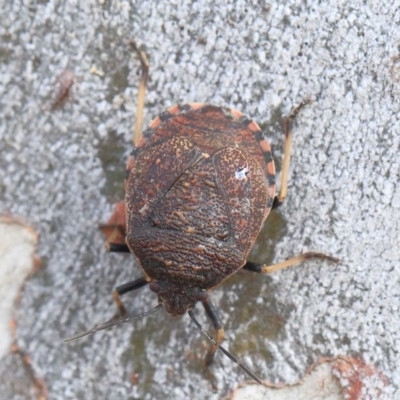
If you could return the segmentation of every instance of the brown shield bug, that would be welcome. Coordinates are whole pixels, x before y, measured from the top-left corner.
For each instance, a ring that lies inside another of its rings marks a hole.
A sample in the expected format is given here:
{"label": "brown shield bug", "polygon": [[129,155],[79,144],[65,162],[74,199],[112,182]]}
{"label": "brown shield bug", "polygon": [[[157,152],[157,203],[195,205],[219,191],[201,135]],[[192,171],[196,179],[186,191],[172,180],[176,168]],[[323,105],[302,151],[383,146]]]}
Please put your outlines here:
{"label": "brown shield bug", "polygon": [[[140,137],[145,88],[148,76],[147,56],[132,43],[133,47],[138,54],[142,65],[142,77],[139,92],[138,115],[134,139],[135,147],[126,167],[125,204],[118,204],[116,216],[102,229],[108,230],[108,246],[110,251],[132,252],[143,272],[143,277],[118,287],[112,292],[121,315],[127,314],[119,296],[149,284],[150,289],[158,295],[158,305],[151,311],[134,317],[126,316],[99,326],[68,339],[73,340],[100,330],[154,313],[162,307],[172,316],[188,315],[212,343],[205,359],[207,365],[212,362],[215,353],[218,348],[241,367],[251,378],[261,383],[257,377],[220,345],[224,336],[223,325],[208,292],[240,269],[261,273],[268,273],[291,266],[311,258],[327,259],[334,262],[339,260],[321,253],[309,252],[271,266],[246,261],[251,248],[270,210],[282,204],[287,194],[287,180],[292,142],[292,127],[295,116],[308,101],[302,103],[286,118],[284,126],[285,146],[279,196],[275,196],[275,167],[270,147],[257,124],[236,110],[200,103],[176,105],[155,118]],[[201,302],[216,331],[215,340],[202,330],[193,313],[196,302]]]}

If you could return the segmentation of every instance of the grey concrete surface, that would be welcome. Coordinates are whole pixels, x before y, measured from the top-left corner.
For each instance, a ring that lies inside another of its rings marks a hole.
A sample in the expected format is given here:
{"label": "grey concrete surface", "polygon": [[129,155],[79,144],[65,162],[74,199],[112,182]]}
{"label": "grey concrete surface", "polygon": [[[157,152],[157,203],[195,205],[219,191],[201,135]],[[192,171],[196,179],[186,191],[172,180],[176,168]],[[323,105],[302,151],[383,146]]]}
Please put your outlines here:
{"label": "grey concrete surface", "polygon": [[[315,261],[265,277],[242,273],[231,278],[212,294],[226,327],[226,346],[264,379],[274,382],[293,383],[320,357],[340,355],[358,356],[388,377],[381,398],[392,400],[400,399],[400,238],[399,148],[400,144],[400,9],[397,1],[306,2],[302,1],[136,1],[0,1],[0,212],[24,218],[40,233],[38,252],[45,266],[25,284],[18,312],[18,344],[30,357],[37,374],[47,382],[50,399],[220,399],[245,378],[241,371],[220,353],[211,369],[216,390],[202,368],[203,340],[187,317],[174,319],[162,312],[66,346],[61,339],[108,319],[114,311],[110,292],[114,286],[141,276],[132,256],[106,254],[97,224],[108,219],[114,202],[123,198],[124,165],[131,148],[131,135],[136,109],[139,63],[126,44],[132,37],[145,46],[151,65],[151,79],[146,104],[145,123],[173,104],[200,101],[235,107],[259,122],[273,147],[279,168],[283,142],[281,127],[283,117],[308,94],[314,101],[296,121],[288,198],[282,208],[272,214],[254,250],[253,259],[274,263],[307,250],[325,251],[342,259],[338,266]],[[61,108],[51,110],[58,75],[67,69],[74,73],[72,96]],[[157,304],[156,296],[145,288],[126,299],[131,312],[142,312]],[[211,328],[197,307],[197,313],[204,326]],[[377,389],[365,387],[365,399]],[[137,374],[137,383],[132,382],[132,374]]]}

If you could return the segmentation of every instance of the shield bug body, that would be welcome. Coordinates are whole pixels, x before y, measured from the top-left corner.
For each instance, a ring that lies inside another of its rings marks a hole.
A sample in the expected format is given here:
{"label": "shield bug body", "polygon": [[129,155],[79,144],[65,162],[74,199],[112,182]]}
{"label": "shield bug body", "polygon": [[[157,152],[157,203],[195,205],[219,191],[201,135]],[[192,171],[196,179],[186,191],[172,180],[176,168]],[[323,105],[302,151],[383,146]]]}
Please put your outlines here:
{"label": "shield bug body", "polygon": [[153,290],[158,293],[159,301],[170,315],[182,315],[194,306],[195,302],[204,298],[205,291],[214,287],[243,266],[254,241],[273,203],[275,184],[274,165],[268,143],[264,140],[258,125],[246,118],[239,112],[209,105],[190,104],[173,107],[152,122],[139,142],[132,158],[128,163],[126,188],[127,244],[138,260]]}
{"label": "shield bug body", "polygon": [[[135,148],[126,168],[125,197],[125,214],[121,212],[123,205],[119,204],[116,215],[104,229],[109,230],[108,246],[111,251],[128,251],[133,252],[145,276],[116,288],[113,294],[121,315],[126,313],[119,296],[148,284],[150,289],[158,295],[159,305],[152,310],[137,317],[126,317],[102,325],[71,338],[72,340],[105,328],[152,313],[162,307],[171,315],[178,316],[187,313],[201,330],[192,310],[197,302],[201,302],[217,333],[215,340],[203,331],[212,342],[205,361],[210,364],[217,349],[221,350],[240,366],[248,375],[257,381],[262,382],[221,346],[224,334],[221,320],[210,299],[209,291],[241,268],[260,273],[267,273],[293,265],[310,258],[337,260],[321,253],[310,252],[271,266],[257,264],[247,261],[248,254],[270,210],[283,202],[286,192],[291,145],[291,130],[294,117],[307,101],[294,110],[285,121],[285,149],[279,197],[275,197],[275,169],[270,147],[257,124],[236,110],[200,103],[176,105],[157,117],[135,142]],[[141,57],[142,67],[147,66],[146,56],[135,48]],[[143,68],[142,81],[147,79],[147,69]],[[138,111],[141,120],[142,107]],[[143,104],[143,98],[139,99],[139,104]]]}

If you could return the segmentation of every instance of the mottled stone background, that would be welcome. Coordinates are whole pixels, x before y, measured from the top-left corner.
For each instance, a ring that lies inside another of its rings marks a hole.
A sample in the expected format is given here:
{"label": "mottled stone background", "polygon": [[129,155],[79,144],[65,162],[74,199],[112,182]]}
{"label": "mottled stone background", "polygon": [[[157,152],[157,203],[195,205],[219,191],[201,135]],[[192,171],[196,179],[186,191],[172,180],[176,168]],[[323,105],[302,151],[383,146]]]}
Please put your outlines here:
{"label": "mottled stone background", "polygon": [[[257,120],[272,143],[279,171],[283,140],[281,127],[284,116],[308,94],[315,101],[302,112],[296,123],[288,199],[278,211],[272,213],[251,257],[256,260],[274,263],[307,250],[325,251],[342,259],[337,266],[324,262],[312,262],[265,277],[249,273],[237,274],[212,293],[226,328],[226,346],[245,361],[259,376],[272,382],[291,383],[303,376],[307,368],[322,357],[341,355],[359,357],[386,376],[386,385],[371,380],[365,387],[366,398],[381,384],[384,400],[400,399],[400,191],[399,187],[400,113],[400,11],[398,2],[362,1],[210,1],[0,1],[0,213],[22,218],[39,233],[38,253],[43,265],[25,284],[17,311],[17,345],[30,356],[35,373],[46,382],[50,399],[220,399],[246,378],[240,370],[220,353],[212,367],[215,389],[200,362],[206,344],[188,317],[174,319],[163,312],[68,345],[61,339],[108,319],[115,312],[110,293],[114,286],[139,277],[141,272],[130,255],[106,254],[98,224],[108,219],[114,203],[123,198],[124,166],[131,147],[140,64],[127,45],[132,37],[145,47],[152,68],[146,104],[145,124],[172,104],[199,101],[234,107]],[[0,361],[0,399],[25,399],[17,380],[22,367],[19,361],[10,362],[11,356]],[[131,313],[145,312],[158,302],[155,295],[146,288],[126,297]],[[58,107],[53,107],[60,74],[67,70],[73,73],[72,96]],[[199,306],[196,311],[205,327],[211,330]]]}

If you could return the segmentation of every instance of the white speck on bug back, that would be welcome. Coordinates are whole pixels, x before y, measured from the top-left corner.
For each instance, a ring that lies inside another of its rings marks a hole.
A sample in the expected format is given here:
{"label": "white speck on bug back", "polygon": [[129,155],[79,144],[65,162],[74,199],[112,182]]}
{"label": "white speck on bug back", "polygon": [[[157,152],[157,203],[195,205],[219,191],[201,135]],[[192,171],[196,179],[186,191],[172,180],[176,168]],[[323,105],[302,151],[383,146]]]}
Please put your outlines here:
{"label": "white speck on bug back", "polygon": [[[206,344],[188,317],[174,319],[162,312],[67,345],[60,339],[108,320],[114,313],[111,288],[142,276],[133,256],[105,253],[98,224],[107,220],[116,201],[123,200],[125,166],[131,147],[140,64],[127,43],[134,38],[145,47],[150,63],[150,78],[145,111],[145,124],[175,103],[205,102],[235,108],[259,123],[280,161],[284,140],[282,129],[283,117],[307,95],[314,101],[301,112],[294,125],[292,157],[286,202],[266,220],[275,221],[260,252],[273,264],[308,250],[323,251],[341,259],[339,265],[314,261],[266,276],[243,272],[225,281],[211,296],[227,329],[224,345],[237,356],[252,359],[252,370],[263,379],[282,384],[296,382],[318,358],[336,355],[358,355],[388,378],[379,400],[400,399],[399,311],[400,291],[400,175],[400,83],[399,78],[400,9],[395,2],[305,2],[290,0],[283,2],[228,1],[218,7],[213,0],[162,2],[139,0],[135,2],[57,2],[50,0],[23,6],[18,2],[7,2],[1,8],[0,27],[0,211],[24,218],[39,232],[39,253],[43,261],[43,270],[26,282],[18,309],[18,344],[30,357],[35,368],[47,384],[51,399],[172,398],[221,399],[246,376],[228,359],[219,353],[210,371],[215,375],[216,393],[201,366]],[[45,108],[53,93],[55,79],[65,70],[72,71],[79,84],[73,85],[72,98],[54,112]],[[136,314],[156,306],[158,297],[146,288],[125,297],[128,308]],[[200,306],[195,311],[204,328],[213,332]],[[375,393],[372,380],[365,382],[364,395]],[[93,65],[100,74],[89,72]]]}
{"label": "white speck on bug back", "polygon": [[248,167],[244,167],[243,169],[237,170],[235,172],[235,178],[239,180],[241,180],[245,179],[249,170],[248,171]]}

